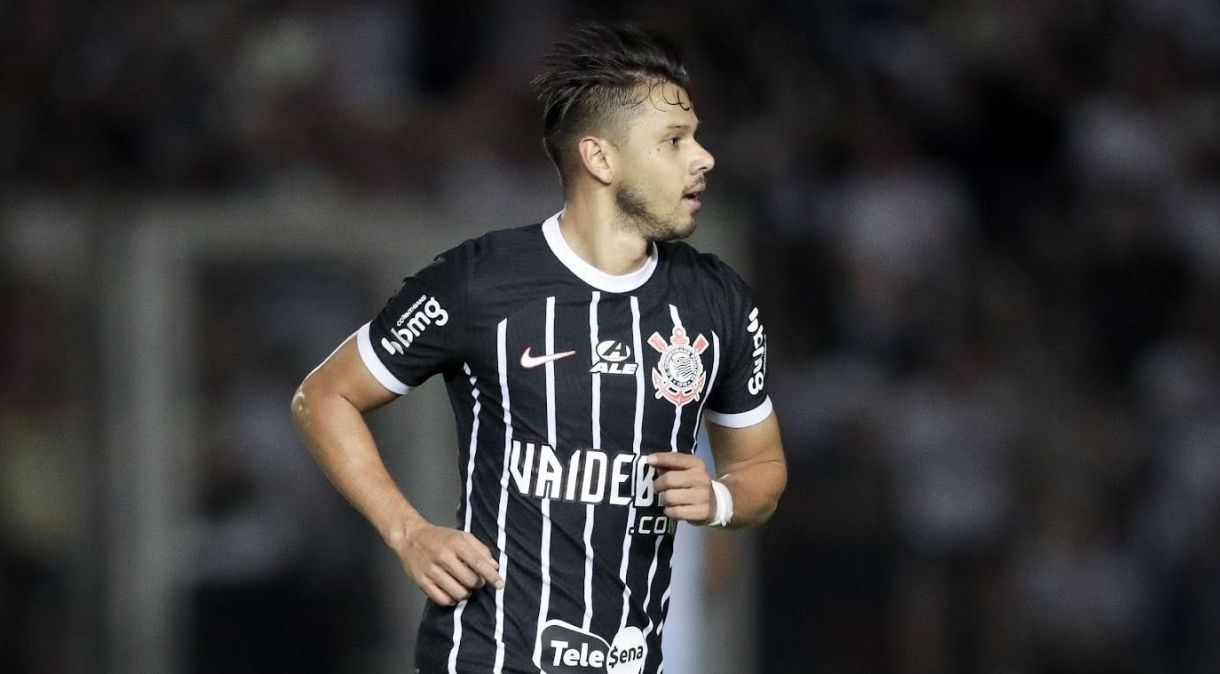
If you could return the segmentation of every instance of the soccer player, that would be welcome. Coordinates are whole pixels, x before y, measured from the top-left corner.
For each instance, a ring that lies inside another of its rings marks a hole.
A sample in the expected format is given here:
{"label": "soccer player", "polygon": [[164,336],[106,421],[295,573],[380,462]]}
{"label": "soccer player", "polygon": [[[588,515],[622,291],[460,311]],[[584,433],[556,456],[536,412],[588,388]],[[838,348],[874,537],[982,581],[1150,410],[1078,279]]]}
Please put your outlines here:
{"label": "soccer player", "polygon": [[[687,74],[672,42],[631,27],[585,24],[554,46],[534,83],[544,107],[544,142],[561,178],[565,208],[540,224],[492,232],[445,252],[405,281],[381,312],[348,339],[301,384],[292,401],[293,418],[312,453],[340,491],[370,520],[429,600],[415,651],[417,673],[656,673],[662,669],[660,646],[669,599],[670,561],[677,524],[743,527],[760,524],[773,512],[786,481],[786,465],[766,383],[766,333],[747,285],[725,263],[677,241],[691,233],[713,157],[695,138],[698,120],[687,89]],[[438,372],[444,377],[458,426],[462,490],[456,528],[430,523],[415,510],[388,475],[362,414],[406,393]],[[706,421],[718,479],[695,454],[700,421]]]}

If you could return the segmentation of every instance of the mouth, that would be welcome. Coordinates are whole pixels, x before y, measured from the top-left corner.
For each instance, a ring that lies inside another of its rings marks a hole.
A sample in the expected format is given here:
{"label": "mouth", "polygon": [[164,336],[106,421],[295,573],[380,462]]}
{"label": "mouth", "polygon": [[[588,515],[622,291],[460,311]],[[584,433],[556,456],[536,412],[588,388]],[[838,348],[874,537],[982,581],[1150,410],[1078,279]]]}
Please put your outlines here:
{"label": "mouth", "polygon": [[700,196],[706,188],[704,185],[700,185],[685,192],[682,197],[682,201],[694,210],[698,210],[701,206]]}

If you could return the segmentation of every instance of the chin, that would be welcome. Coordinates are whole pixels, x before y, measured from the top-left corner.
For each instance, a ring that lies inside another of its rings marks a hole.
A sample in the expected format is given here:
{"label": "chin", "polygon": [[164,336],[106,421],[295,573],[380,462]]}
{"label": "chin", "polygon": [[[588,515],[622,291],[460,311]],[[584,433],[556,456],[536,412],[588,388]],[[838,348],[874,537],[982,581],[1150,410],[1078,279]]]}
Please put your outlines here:
{"label": "chin", "polygon": [[683,223],[671,223],[656,233],[652,240],[661,242],[670,241],[675,241],[687,238],[693,233],[696,228],[696,223],[693,217]]}

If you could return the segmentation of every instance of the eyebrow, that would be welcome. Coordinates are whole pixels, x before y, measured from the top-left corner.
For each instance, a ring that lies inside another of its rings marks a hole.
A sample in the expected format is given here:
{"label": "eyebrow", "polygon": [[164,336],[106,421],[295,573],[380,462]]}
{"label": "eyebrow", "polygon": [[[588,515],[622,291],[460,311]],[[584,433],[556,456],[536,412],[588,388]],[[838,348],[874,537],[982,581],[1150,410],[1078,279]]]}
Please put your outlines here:
{"label": "eyebrow", "polygon": [[[682,123],[673,123],[668,125],[667,129],[672,130],[686,130],[692,128],[692,124]],[[697,127],[699,123],[697,120],[693,126]]]}

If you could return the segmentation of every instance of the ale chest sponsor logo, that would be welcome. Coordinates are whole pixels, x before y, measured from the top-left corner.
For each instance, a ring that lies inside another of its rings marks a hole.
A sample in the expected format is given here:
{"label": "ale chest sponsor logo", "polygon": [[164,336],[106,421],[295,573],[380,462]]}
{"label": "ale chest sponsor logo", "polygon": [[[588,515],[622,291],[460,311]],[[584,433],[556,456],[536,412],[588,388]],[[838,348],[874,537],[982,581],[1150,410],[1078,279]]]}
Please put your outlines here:
{"label": "ale chest sponsor logo", "polygon": [[592,373],[634,375],[639,365],[633,362],[627,362],[632,356],[631,348],[622,342],[614,340],[607,340],[599,343],[596,348],[597,361],[589,371]]}
{"label": "ale chest sponsor logo", "polygon": [[540,658],[536,663],[545,674],[641,674],[648,654],[647,643],[641,630],[636,627],[626,627],[617,633],[610,644],[601,637],[559,620],[551,620],[546,623],[539,636],[541,641]]}

